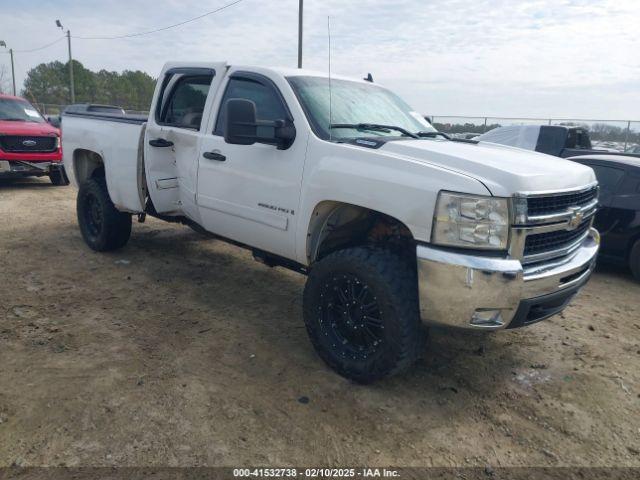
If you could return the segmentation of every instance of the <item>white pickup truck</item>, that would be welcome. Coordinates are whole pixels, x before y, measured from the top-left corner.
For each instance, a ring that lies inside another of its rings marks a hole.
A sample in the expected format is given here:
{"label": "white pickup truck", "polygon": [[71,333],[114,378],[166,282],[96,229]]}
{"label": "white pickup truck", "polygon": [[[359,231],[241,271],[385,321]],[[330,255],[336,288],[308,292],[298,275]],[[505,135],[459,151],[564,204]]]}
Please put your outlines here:
{"label": "white pickup truck", "polygon": [[285,266],[307,275],[302,314],[311,340],[321,358],[341,375],[360,382],[370,382],[408,368],[421,353],[427,324],[486,330],[525,326],[560,312],[591,276],[600,236],[591,226],[599,189],[592,169],[542,154],[497,145],[451,140],[436,130],[392,92],[369,81],[332,77],[316,72],[229,65],[225,63],[168,63],[161,71],[148,118],[71,111],[64,115],[64,161],[69,177],[78,185],[77,216],[84,240],[93,250],[106,251],[123,247],[130,237],[133,214],[142,222],[146,215],[183,223],[252,250],[255,258],[270,266]]}

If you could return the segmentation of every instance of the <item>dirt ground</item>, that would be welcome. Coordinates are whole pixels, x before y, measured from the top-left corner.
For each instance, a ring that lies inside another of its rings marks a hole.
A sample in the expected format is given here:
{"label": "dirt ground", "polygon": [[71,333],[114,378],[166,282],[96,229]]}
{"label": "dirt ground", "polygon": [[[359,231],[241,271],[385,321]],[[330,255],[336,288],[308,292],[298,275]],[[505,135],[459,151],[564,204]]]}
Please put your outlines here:
{"label": "dirt ground", "polygon": [[487,335],[433,329],[422,361],[407,374],[367,386],[354,385],[328,370],[310,347],[300,314],[304,277],[282,269],[270,269],[252,260],[249,252],[200,236],[187,228],[152,220],[136,225],[127,248],[113,254],[96,254],[85,247],[76,224],[74,187],[54,187],[45,179],[0,183],[0,466],[190,466],[385,465],[408,466],[640,466],[640,286],[624,271],[600,267],[590,283],[564,314],[529,328]]}

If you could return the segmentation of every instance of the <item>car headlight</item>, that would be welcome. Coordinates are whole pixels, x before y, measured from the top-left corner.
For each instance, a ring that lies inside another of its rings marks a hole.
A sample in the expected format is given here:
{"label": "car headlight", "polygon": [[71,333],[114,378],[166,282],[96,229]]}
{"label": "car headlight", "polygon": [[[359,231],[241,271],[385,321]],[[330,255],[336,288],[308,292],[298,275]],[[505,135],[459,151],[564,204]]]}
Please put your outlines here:
{"label": "car headlight", "polygon": [[509,214],[508,199],[502,198],[461,194],[441,191],[438,197],[432,235],[432,242],[438,245],[478,249],[506,250],[508,246],[509,228]]}

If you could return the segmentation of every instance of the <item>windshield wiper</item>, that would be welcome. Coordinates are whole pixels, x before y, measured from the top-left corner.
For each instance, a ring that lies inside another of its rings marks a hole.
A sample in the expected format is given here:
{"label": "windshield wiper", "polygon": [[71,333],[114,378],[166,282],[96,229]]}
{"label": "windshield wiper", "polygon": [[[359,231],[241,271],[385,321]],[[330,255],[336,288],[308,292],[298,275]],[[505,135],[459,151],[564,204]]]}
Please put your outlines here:
{"label": "windshield wiper", "polygon": [[421,138],[433,138],[437,136],[441,136],[451,141],[451,137],[449,135],[442,132],[436,131],[421,131],[416,133],[417,136]]}
{"label": "windshield wiper", "polygon": [[360,123],[356,124],[331,124],[330,127],[332,129],[348,129],[363,130],[378,131],[388,133],[394,130],[399,132],[406,136],[413,138],[419,138],[419,136],[401,127],[390,125],[386,125],[370,123]]}
{"label": "windshield wiper", "polygon": [[22,118],[0,118],[1,121],[14,121],[27,122],[27,120]]}

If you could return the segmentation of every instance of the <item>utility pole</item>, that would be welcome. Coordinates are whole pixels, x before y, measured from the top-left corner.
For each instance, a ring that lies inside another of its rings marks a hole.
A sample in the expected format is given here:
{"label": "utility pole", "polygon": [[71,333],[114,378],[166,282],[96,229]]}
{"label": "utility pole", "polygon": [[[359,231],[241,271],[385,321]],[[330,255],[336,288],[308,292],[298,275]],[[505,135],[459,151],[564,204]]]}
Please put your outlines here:
{"label": "utility pole", "polygon": [[[71,36],[69,28],[66,33],[67,38],[68,42],[69,68],[70,82],[70,98],[71,104],[75,103],[74,79],[73,70],[73,64],[71,46]],[[64,31],[64,29],[60,21],[61,20],[56,20],[56,26],[57,26]]]}
{"label": "utility pole", "polygon": [[9,49],[11,61],[12,82],[13,95],[16,96],[16,90],[15,71],[14,64],[13,49]]}
{"label": "utility pole", "polygon": [[[15,74],[14,64],[13,49],[9,49],[9,52],[11,60],[12,83],[13,90],[13,94],[15,97],[16,93],[16,89]],[[7,47],[7,46],[5,42],[6,41],[0,40],[0,46]]]}
{"label": "utility pole", "polygon": [[70,89],[71,103],[74,104],[75,102],[74,79],[73,64],[71,48],[71,39],[70,30],[67,30],[68,49],[69,57],[69,62],[70,84]]}
{"label": "utility pole", "polygon": [[299,14],[298,37],[298,68],[301,69],[302,67],[302,61],[303,39],[303,0],[299,0]]}

